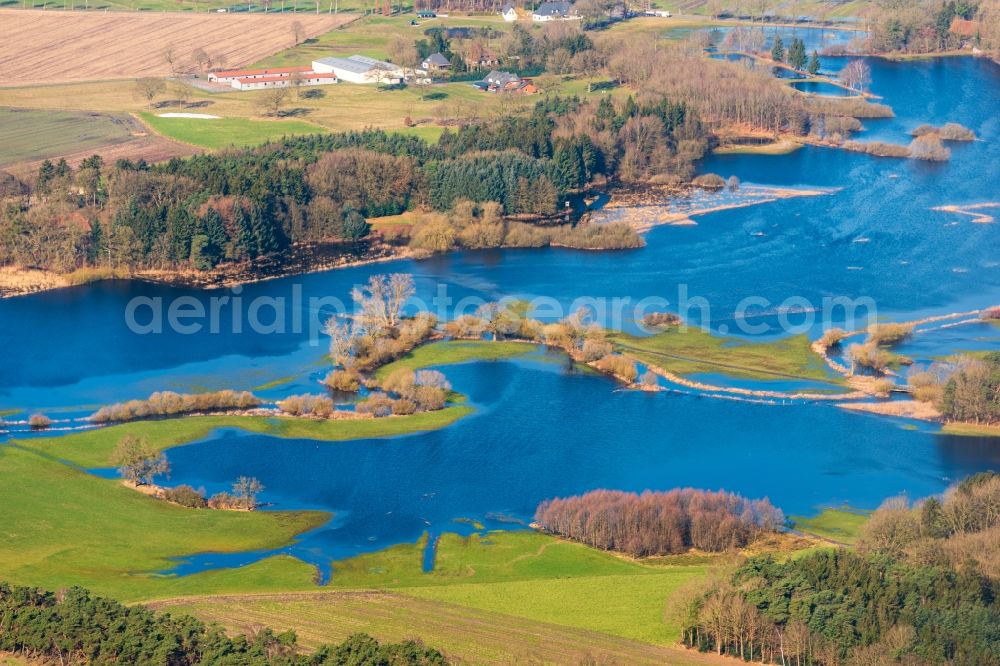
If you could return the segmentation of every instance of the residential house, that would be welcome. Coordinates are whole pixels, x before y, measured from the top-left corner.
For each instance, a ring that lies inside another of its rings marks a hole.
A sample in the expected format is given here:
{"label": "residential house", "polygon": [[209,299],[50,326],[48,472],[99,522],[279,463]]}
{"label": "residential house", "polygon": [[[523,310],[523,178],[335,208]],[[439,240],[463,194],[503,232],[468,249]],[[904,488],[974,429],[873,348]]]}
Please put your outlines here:
{"label": "residential house", "polygon": [[502,8],[501,14],[503,18],[507,22],[513,22],[518,21],[520,17],[516,8],[512,5],[507,5]]}
{"label": "residential house", "polygon": [[428,72],[437,72],[448,71],[451,67],[450,61],[440,53],[433,53],[421,62],[421,68]]}
{"label": "residential house", "polygon": [[500,90],[505,89],[512,85],[520,85],[521,79],[518,75],[510,72],[493,70],[482,80],[492,89]]}
{"label": "residential house", "polygon": [[579,18],[573,6],[570,2],[560,1],[548,1],[542,3],[533,11],[532,20],[536,22],[545,22],[559,20],[567,20]]}
{"label": "residential house", "polygon": [[534,94],[540,92],[538,88],[528,79],[522,78],[516,74],[510,72],[493,70],[483,80],[473,83],[474,86],[486,92],[503,93]]}

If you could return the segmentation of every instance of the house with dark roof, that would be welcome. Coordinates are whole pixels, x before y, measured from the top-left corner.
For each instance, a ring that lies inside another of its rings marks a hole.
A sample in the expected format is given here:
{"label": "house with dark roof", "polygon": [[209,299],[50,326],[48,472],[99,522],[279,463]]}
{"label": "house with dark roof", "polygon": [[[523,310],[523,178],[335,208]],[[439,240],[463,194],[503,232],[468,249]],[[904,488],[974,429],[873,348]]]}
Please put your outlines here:
{"label": "house with dark roof", "polygon": [[488,84],[491,89],[501,90],[513,85],[520,85],[521,79],[518,75],[510,72],[493,70],[482,80]]}
{"label": "house with dark roof", "polygon": [[542,3],[533,11],[532,20],[538,22],[545,22],[559,20],[566,20],[579,18],[573,6],[570,2],[560,1],[548,1]]}
{"label": "house with dark roof", "polygon": [[501,16],[508,22],[512,22],[517,21],[520,17],[516,8],[513,5],[509,4],[503,7],[501,12]]}
{"label": "house with dark roof", "polygon": [[438,72],[450,70],[451,65],[450,61],[440,53],[435,53],[428,56],[421,64],[421,68],[429,72],[436,71]]}

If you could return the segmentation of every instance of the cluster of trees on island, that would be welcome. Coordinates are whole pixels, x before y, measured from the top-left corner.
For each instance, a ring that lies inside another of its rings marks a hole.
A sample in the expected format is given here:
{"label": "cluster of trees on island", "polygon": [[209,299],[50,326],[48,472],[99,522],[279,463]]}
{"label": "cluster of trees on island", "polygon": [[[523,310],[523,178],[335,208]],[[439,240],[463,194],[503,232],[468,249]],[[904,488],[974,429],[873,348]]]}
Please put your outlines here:
{"label": "cluster of trees on island", "polygon": [[100,424],[123,422],[161,417],[170,417],[194,414],[202,414],[233,410],[245,411],[260,406],[261,400],[249,392],[226,389],[195,394],[181,394],[171,391],[155,392],[146,399],[116,403],[101,408],[89,417],[90,421]]}
{"label": "cluster of trees on island", "polygon": [[990,425],[1000,424],[1000,352],[990,352],[982,355],[961,355],[946,361],[933,363],[928,368],[916,370],[909,375],[908,382],[916,399],[934,403],[947,419],[956,421]]}
{"label": "cluster of trees on island", "polygon": [[544,531],[569,538],[603,550],[614,550],[638,557],[683,553],[692,548],[710,552],[721,552],[744,547],[763,534],[775,532],[784,525],[784,514],[766,499],[748,499],[736,494],[723,491],[714,492],[687,488],[661,492],[630,493],[619,491],[597,490],[578,496],[548,500],[538,506],[534,521]]}
{"label": "cluster of trees on island", "polygon": [[[191,508],[231,509],[251,511],[258,507],[257,497],[265,488],[256,477],[240,476],[232,487],[232,492],[220,492],[207,499],[204,490],[198,490],[186,484],[171,488],[154,488],[154,495],[164,500]],[[129,434],[121,438],[117,444],[111,459],[123,479],[134,487],[153,485],[156,478],[162,476],[169,476],[171,467],[165,453],[150,446],[144,438]]]}
{"label": "cluster of trees on island", "polygon": [[142,605],[127,606],[108,598],[91,595],[87,590],[75,587],[54,592],[0,582],[0,650],[37,663],[112,665],[117,664],[167,664],[171,666],[217,665],[274,666],[446,666],[449,660],[439,651],[412,640],[395,643],[382,643],[366,634],[354,634],[342,642],[307,651],[300,646],[294,631],[276,632],[266,627],[230,638],[219,625],[208,625],[191,616],[157,613]]}
{"label": "cluster of trees on island", "polygon": [[912,508],[905,500],[892,500],[875,512],[863,530],[857,551],[842,549],[820,551],[778,562],[770,556],[753,558],[685,590],[674,611],[683,628],[682,641],[689,646],[750,661],[788,665],[835,666],[839,665],[938,664],[993,666],[1000,663],[1000,534],[1000,476],[992,472],[969,477],[948,491],[942,500],[931,498]]}

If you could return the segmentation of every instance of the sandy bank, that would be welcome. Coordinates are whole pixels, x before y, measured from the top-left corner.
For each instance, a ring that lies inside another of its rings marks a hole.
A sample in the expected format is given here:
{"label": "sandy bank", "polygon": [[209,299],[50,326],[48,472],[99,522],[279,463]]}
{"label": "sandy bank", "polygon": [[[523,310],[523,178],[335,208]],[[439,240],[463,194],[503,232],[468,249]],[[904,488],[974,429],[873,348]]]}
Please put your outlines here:
{"label": "sandy bank", "polygon": [[993,216],[979,211],[986,209],[1000,208],[1000,202],[988,202],[968,205],[944,205],[931,208],[931,210],[967,216],[970,217],[972,222],[982,224],[994,223],[995,219]]}
{"label": "sandy bank", "polygon": [[63,276],[49,271],[11,266],[2,266],[0,270],[0,297],[8,297],[29,294],[69,286],[69,281]]}
{"label": "sandy bank", "polygon": [[887,416],[892,416],[910,418],[928,421],[938,421],[942,420],[942,415],[932,403],[913,400],[894,400],[896,401],[839,403],[835,406],[845,409]]}
{"label": "sandy bank", "polygon": [[691,217],[763,204],[791,198],[828,195],[836,191],[835,189],[807,189],[785,188],[754,185],[742,185],[736,190],[729,193],[730,200],[719,201],[719,197],[709,196],[707,201],[695,201],[684,207],[686,198],[706,191],[690,186],[680,187],[668,186],[645,188],[638,190],[614,193],[611,201],[602,209],[592,214],[590,220],[597,222],[621,221],[629,224],[638,232],[643,233],[657,226],[681,226],[698,224]]}

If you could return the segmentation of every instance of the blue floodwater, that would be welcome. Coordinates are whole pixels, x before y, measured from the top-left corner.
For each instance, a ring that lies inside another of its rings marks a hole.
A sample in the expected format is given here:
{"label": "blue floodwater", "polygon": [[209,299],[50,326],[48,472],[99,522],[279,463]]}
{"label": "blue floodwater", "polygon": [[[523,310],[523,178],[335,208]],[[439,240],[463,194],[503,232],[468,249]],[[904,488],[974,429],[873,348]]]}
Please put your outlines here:
{"label": "blue floodwater", "polygon": [[[829,297],[869,298],[883,319],[900,321],[1000,304],[1000,226],[932,210],[935,206],[1000,201],[1000,67],[983,60],[951,58],[906,64],[871,60],[872,90],[897,112],[891,120],[865,120],[861,139],[906,142],[914,126],[957,121],[975,130],[980,141],[952,145],[952,161],[940,164],[885,159],[821,148],[806,148],[784,156],[725,155],[706,158],[700,170],[767,185],[833,188],[833,193],[696,216],[697,226],[654,228],[640,250],[600,253],[556,249],[469,252],[319,273],[206,292],[123,280],[0,301],[0,410],[44,411],[65,419],[80,418],[108,402],[147,396],[152,390],[253,389],[267,400],[318,389],[325,341],[308,333],[310,320],[322,321],[330,306],[309,302],[311,297],[349,298],[350,289],[373,274],[393,271],[414,273],[420,299],[429,299],[446,286],[450,313],[464,297],[544,296],[567,309],[580,297],[667,298],[670,309],[681,312],[680,289],[709,303],[703,317],[714,329],[735,332],[742,299],[755,296],[764,302],[746,310],[760,337],[778,336],[782,317],[815,335],[820,324],[808,318]],[[603,487],[636,490],[689,486],[730,489],[750,496],[768,496],[789,514],[840,501],[871,508],[892,494],[926,495],[971,472],[1000,466],[997,440],[940,436],[931,428],[898,420],[843,412],[827,404],[770,405],[709,398],[676,391],[630,393],[603,377],[567,370],[560,356],[534,355],[530,360],[443,367],[456,389],[470,396],[477,413],[441,431],[391,439],[334,443],[280,439],[229,431],[169,452],[175,482],[217,492],[241,475],[258,476],[266,487],[261,499],[275,509],[322,508],[334,514],[333,520],[285,550],[323,567],[334,559],[444,532],[473,530],[455,519],[474,519],[493,529],[529,520],[543,498]],[[170,301],[182,295],[208,306],[215,296],[288,298],[284,333],[212,332],[136,335],[125,324],[125,307],[135,296]],[[971,324],[920,334],[899,349],[921,361],[964,350],[997,349],[997,328]],[[246,564],[264,553],[188,557],[177,572]],[[298,314],[305,316],[301,331],[292,325]],[[27,436],[14,425],[8,437]]]}
{"label": "blue floodwater", "polygon": [[854,92],[829,83],[817,81],[802,81],[789,84],[794,88],[803,92],[816,94],[826,96],[845,97],[856,96]]}

